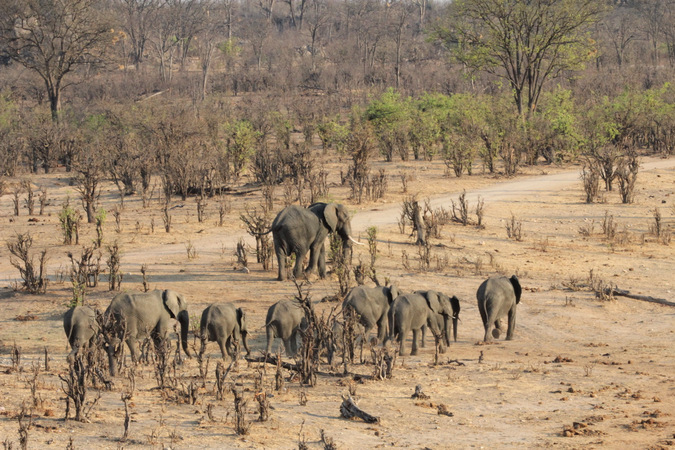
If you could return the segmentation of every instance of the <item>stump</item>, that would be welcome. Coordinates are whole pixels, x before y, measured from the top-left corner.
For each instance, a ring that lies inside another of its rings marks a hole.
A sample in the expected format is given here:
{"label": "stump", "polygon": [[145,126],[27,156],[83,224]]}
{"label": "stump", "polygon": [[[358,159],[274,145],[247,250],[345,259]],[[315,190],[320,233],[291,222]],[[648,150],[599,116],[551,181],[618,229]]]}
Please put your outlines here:
{"label": "stump", "polygon": [[343,396],[343,401],[340,407],[341,416],[347,419],[357,418],[362,420],[368,423],[379,423],[380,418],[371,415],[365,412],[358,407],[350,395],[346,397]]}

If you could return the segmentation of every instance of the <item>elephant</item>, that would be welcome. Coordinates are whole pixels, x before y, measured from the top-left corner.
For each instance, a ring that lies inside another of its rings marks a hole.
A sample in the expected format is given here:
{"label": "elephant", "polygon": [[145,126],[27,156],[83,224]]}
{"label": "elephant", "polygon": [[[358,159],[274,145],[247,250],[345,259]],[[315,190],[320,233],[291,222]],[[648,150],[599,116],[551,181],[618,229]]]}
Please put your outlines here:
{"label": "elephant", "polygon": [[72,362],[77,355],[85,348],[93,344],[100,329],[99,325],[96,319],[96,313],[92,308],[85,306],[76,306],[65,312],[63,319],[63,326],[72,350],[67,357],[68,361]]}
{"label": "elephant", "polygon": [[[449,324],[445,325],[445,316],[441,314],[436,314],[438,328],[443,328],[446,332],[443,336],[443,341],[446,346],[450,346],[450,328],[452,328],[454,341],[457,342],[457,331],[460,308],[459,299],[455,296],[451,297],[439,292],[431,290],[425,291],[418,290],[414,292],[427,298],[432,297],[436,297],[436,301],[440,301],[446,304],[445,302],[449,302],[452,309],[452,325]],[[425,342],[426,326],[422,327],[422,337],[421,346],[424,347]],[[439,297],[443,300],[438,300]]]}
{"label": "elephant", "polygon": [[371,329],[377,325],[378,335],[378,342],[383,343],[387,337],[388,333],[388,314],[390,306],[393,301],[400,294],[396,286],[391,285],[387,287],[379,286],[375,287],[359,286],[353,288],[344,299],[343,304],[343,312],[346,316],[351,311],[355,312],[359,318],[359,323],[365,328],[365,336],[367,337]]}
{"label": "elephant", "polygon": [[[418,336],[424,326],[428,326],[435,335],[439,334],[447,337],[449,320],[453,315],[451,303],[447,296],[430,295],[424,296],[418,293],[399,295],[390,306],[389,315],[391,338],[397,340],[400,344],[399,355],[403,356],[406,337],[409,331],[413,331],[413,339],[411,355],[416,355],[418,351]],[[442,316],[443,326],[439,325],[438,315]]]}
{"label": "elephant", "polygon": [[305,256],[309,250],[310,256],[309,263],[305,271],[306,276],[313,272],[318,266],[319,276],[324,279],[326,272],[325,251],[324,242],[329,232],[337,232],[342,239],[343,249],[346,255],[351,254],[351,242],[357,242],[351,236],[351,223],[347,208],[341,204],[320,202],[313,204],[306,208],[295,205],[288,206],[278,213],[273,222],[270,230],[273,234],[274,247],[278,263],[278,280],[282,281],[286,279],[286,258],[292,254],[296,255],[293,276],[299,280],[303,272],[302,268]]}
{"label": "elephant", "polygon": [[207,340],[212,342],[216,340],[220,348],[223,360],[226,358],[226,349],[231,358],[235,358],[234,343],[239,341],[240,339],[248,355],[250,355],[250,350],[248,346],[247,339],[248,331],[246,325],[246,315],[242,308],[237,308],[233,303],[214,303],[207,307],[202,313],[200,325],[200,336],[202,340],[204,349]]}
{"label": "elephant", "polygon": [[305,330],[308,326],[304,309],[298,301],[290,300],[281,300],[271,306],[268,310],[266,321],[266,326],[267,344],[266,351],[271,354],[272,344],[276,336],[282,339],[288,356],[294,356],[298,350],[297,339],[301,330]]}
{"label": "elephant", "polygon": [[[120,293],[113,298],[105,314],[107,321],[113,321],[119,323],[122,329],[118,331],[117,340],[124,338],[130,351],[133,363],[137,362],[139,358],[138,339],[151,336],[157,349],[163,339],[167,338],[171,324],[170,319],[177,319],[181,326],[180,339],[183,350],[187,356],[191,357],[187,342],[187,336],[189,328],[189,316],[187,308],[187,301],[183,295],[171,290],[156,290],[144,293]],[[115,375],[116,363],[111,355],[110,367],[111,375]]]}
{"label": "elephant", "polygon": [[517,276],[515,274],[509,278],[503,276],[489,278],[480,285],[476,294],[478,306],[485,329],[484,342],[490,342],[493,338],[499,338],[501,330],[503,331],[500,320],[503,316],[508,315],[508,327],[506,336],[506,340],[512,340],[515,329],[516,321],[516,307],[520,300],[522,290]]}

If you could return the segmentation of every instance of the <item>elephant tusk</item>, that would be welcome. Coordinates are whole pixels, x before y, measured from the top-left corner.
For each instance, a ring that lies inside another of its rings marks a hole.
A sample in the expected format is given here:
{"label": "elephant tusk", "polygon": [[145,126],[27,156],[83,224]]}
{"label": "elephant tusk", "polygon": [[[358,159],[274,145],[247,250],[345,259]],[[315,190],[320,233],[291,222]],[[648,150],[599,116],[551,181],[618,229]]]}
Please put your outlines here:
{"label": "elephant tusk", "polygon": [[358,245],[366,245],[363,243],[361,243],[355,240],[350,236],[349,235],[349,240]]}

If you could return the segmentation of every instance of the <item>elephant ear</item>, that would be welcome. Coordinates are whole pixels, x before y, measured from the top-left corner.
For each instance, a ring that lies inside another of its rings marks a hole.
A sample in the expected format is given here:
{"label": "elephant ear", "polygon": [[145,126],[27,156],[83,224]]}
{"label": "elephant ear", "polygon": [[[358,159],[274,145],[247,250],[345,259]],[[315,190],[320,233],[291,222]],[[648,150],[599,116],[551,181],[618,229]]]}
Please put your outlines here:
{"label": "elephant ear", "polygon": [[389,296],[389,300],[388,298],[390,305],[394,300],[395,298],[399,296],[399,292],[396,286],[392,285],[390,285],[388,289]]}
{"label": "elephant ear", "polygon": [[236,311],[236,315],[237,321],[239,325],[240,331],[241,333],[245,333],[247,332],[246,323],[246,315],[242,308],[237,308]]}
{"label": "elephant ear", "polygon": [[513,287],[516,299],[516,305],[520,302],[522,290],[521,286],[518,279],[516,275],[513,275],[509,280],[511,283]]}
{"label": "elephant ear", "polygon": [[329,228],[330,232],[334,232],[336,230],[338,223],[338,219],[337,210],[338,208],[336,203],[330,203],[325,206],[323,212],[323,216],[325,224]]}
{"label": "elephant ear", "polygon": [[459,299],[455,296],[454,296],[450,298],[450,302],[452,307],[453,313],[453,317],[457,318],[459,316],[460,308],[460,304]]}
{"label": "elephant ear", "polygon": [[437,292],[433,291],[427,291],[421,294],[426,300],[429,307],[434,313],[439,314],[443,312],[443,308],[440,302],[440,300]]}
{"label": "elephant ear", "polygon": [[166,290],[162,292],[162,299],[164,304],[166,308],[169,312],[172,318],[176,319],[178,315],[182,308],[182,301],[176,292],[170,290]]}

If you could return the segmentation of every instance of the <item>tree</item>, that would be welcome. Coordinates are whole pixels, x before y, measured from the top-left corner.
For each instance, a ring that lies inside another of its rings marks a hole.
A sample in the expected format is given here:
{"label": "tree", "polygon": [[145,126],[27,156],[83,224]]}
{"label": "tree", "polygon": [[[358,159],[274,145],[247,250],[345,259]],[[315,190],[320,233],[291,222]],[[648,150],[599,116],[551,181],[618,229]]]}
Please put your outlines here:
{"label": "tree", "polygon": [[98,61],[102,58],[106,46],[112,38],[111,28],[102,15],[104,8],[100,0],[5,0],[0,3],[0,44],[7,56],[40,76],[45,83],[53,121],[58,121],[61,94],[65,76],[78,66]]}
{"label": "tree", "polygon": [[594,53],[593,42],[586,34],[587,27],[599,19],[605,7],[603,2],[592,0],[458,0],[449,6],[450,22],[448,27],[438,26],[435,34],[452,48],[455,58],[472,70],[489,72],[507,80],[513,92],[515,104],[520,115],[528,115],[535,109],[544,84],[564,71],[580,68]]}
{"label": "tree", "polygon": [[114,3],[121,25],[129,39],[131,44],[130,56],[132,62],[138,70],[145,54],[145,47],[149,38],[150,29],[153,23],[156,19],[156,14],[160,6],[159,0],[115,0]]}

